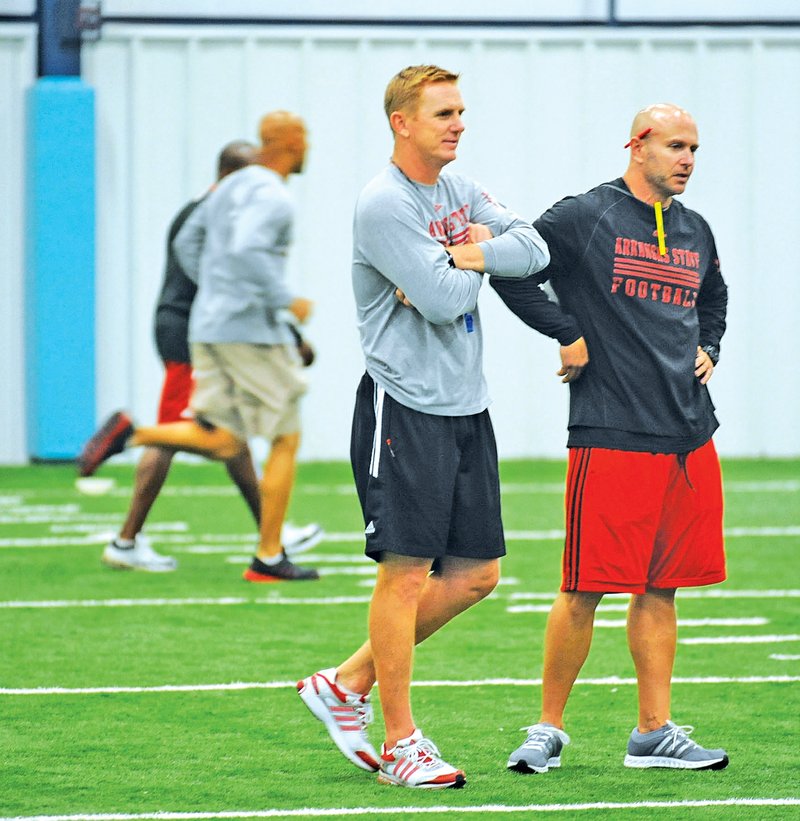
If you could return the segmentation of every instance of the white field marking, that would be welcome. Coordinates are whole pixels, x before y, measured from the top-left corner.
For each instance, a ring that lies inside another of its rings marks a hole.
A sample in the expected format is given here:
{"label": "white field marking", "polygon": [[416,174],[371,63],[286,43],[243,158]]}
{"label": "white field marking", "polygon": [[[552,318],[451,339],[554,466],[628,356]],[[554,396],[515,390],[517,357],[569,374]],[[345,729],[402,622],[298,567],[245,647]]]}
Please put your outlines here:
{"label": "white field marking", "polygon": [[[259,604],[286,605],[318,605],[357,604],[370,602],[368,597],[283,598],[278,595],[259,598],[233,597],[211,598],[165,598],[61,600],[22,600],[0,601],[0,609],[51,608],[108,607],[162,606]],[[553,593],[500,593],[494,592],[488,598],[495,600],[537,599],[552,602],[555,597]],[[790,594],[795,596],[800,595],[800,591],[740,591],[748,598],[768,598],[778,595]],[[551,604],[543,605],[512,605],[506,609],[512,613],[532,612],[548,612]],[[598,605],[598,612],[624,612],[628,605],[610,603]],[[499,585],[515,585],[519,583],[518,578],[501,578]],[[374,578],[357,582],[357,586],[374,587]]]}
{"label": "white field marking", "polygon": [[[542,605],[511,605],[506,608],[506,612],[514,614],[525,613],[549,613],[553,604],[544,604]],[[596,608],[596,612],[625,612],[629,609],[627,604],[601,604]],[[513,598],[521,594],[516,594],[512,593],[508,598]]]}
{"label": "white field marking", "polygon": [[[752,598],[800,598],[800,589],[739,590],[717,589],[702,590],[698,589],[680,589],[676,598],[683,599],[691,598],[696,599],[704,598],[717,599]],[[525,592],[516,592],[509,595],[510,600],[554,600],[556,593]],[[618,594],[607,594],[608,599],[625,600],[629,599],[629,594]]]}
{"label": "white field marking", "polygon": [[[88,534],[85,538],[73,537],[14,537],[0,539],[0,548],[31,548],[85,546],[94,545],[103,540],[98,534]],[[159,542],[164,545],[185,544],[194,544],[201,542],[228,544],[238,544],[252,542],[255,538],[255,533],[237,534],[205,534],[195,535],[176,533],[159,535]],[[725,531],[726,537],[773,537],[800,536],[800,525],[783,527],[766,527],[732,528]],[[562,529],[535,531],[506,531],[505,536],[507,541],[540,541],[563,540],[565,535]],[[328,533],[323,537],[322,543],[356,542],[363,543],[364,534],[360,531]],[[108,514],[97,514],[99,522],[119,518]],[[47,523],[53,522],[53,518],[47,518]],[[17,519],[8,523],[19,523]]]}
{"label": "white field marking", "polygon": [[[732,481],[724,483],[725,492],[753,493],[776,492],[797,492],[800,488],[800,480],[768,480],[764,481]],[[501,482],[501,492],[511,495],[546,494],[563,494],[565,487],[563,482],[542,483],[531,482],[527,483]],[[230,485],[221,485],[217,486],[205,486],[165,487],[161,493],[174,496],[237,495],[238,491]],[[355,486],[351,483],[345,484],[298,484],[293,492],[310,495],[356,495]],[[130,495],[131,488],[119,488],[123,495]]]}
{"label": "white field marking", "polygon": [[738,481],[724,482],[724,487],[725,491],[748,493],[773,492],[795,492],[800,491],[800,480],[769,480],[765,481]]}
{"label": "white field marking", "polygon": [[[744,617],[740,618],[717,618],[677,619],[677,627],[699,627],[722,626],[726,627],[739,626],[763,626],[769,623],[769,620],[763,617]],[[513,614],[528,613],[540,613],[549,614],[552,605],[514,605],[506,608],[506,612]],[[627,624],[626,619],[595,619],[594,626],[600,628],[624,628]],[[628,609],[627,605],[599,605],[596,612],[624,612]]]}
{"label": "white field marking", "polygon": [[[800,479],[782,480],[740,481],[724,481],[724,492],[747,493],[764,493],[787,492],[792,493],[800,491]],[[161,495],[182,497],[203,496],[236,496],[240,493],[231,483],[218,485],[166,486],[161,490]],[[560,481],[548,483],[523,483],[505,482],[501,483],[501,491],[510,494],[564,494],[564,483]],[[308,495],[356,495],[354,483],[332,484],[298,483],[293,492]],[[39,497],[50,497],[59,492],[69,492],[57,489],[26,488],[22,489],[10,489],[0,497],[0,506],[10,506],[23,504],[26,500]],[[119,485],[108,495],[129,498],[133,490],[132,486]]]}
{"label": "white field marking", "polygon": [[792,642],[800,641],[800,635],[794,634],[787,635],[773,635],[739,636],[705,637],[689,638],[679,639],[678,643],[686,645],[749,644],[777,643]]}
{"label": "white field marking", "polygon": [[[359,576],[373,576],[377,574],[377,564],[373,563],[371,566],[329,567],[323,567],[318,570],[320,576],[332,576],[336,575]],[[252,560],[252,555],[246,556],[229,556],[225,559],[225,563],[236,565],[248,565]],[[310,562],[313,563],[305,554],[292,559],[298,564],[304,565]]]}
{"label": "white field marking", "polygon": [[[107,523],[103,527],[86,523],[82,516],[81,522],[70,524],[54,524],[49,529],[51,533],[85,533],[109,539],[117,535],[116,530],[109,530]],[[147,534],[156,533],[173,533],[177,532],[184,533],[189,531],[188,523],[183,521],[174,522],[152,522],[147,525]],[[112,514],[108,517],[119,522],[119,514]]]}
{"label": "white field marking", "polygon": [[46,514],[50,514],[54,515],[79,513],[82,509],[79,505],[74,503],[40,504],[35,505],[23,503],[15,506],[11,505],[3,505],[3,515],[12,515],[17,514],[21,515]]}
{"label": "white field marking", "polygon": [[519,805],[489,804],[473,806],[424,805],[420,806],[280,809],[254,810],[226,810],[206,812],[170,811],[159,811],[148,813],[107,813],[0,817],[0,821],[146,821],[151,818],[157,821],[212,821],[216,819],[308,818],[395,815],[399,817],[409,814],[452,815],[498,813],[570,812],[636,809],[673,809],[719,807],[777,807],[800,806],[800,798],[753,798],[697,799],[677,801],[605,802],[590,802],[566,804],[535,804]]}
{"label": "white field marking", "polygon": [[[175,685],[83,687],[71,688],[61,687],[11,688],[0,688],[0,695],[15,696],[119,694],[152,694],[178,692],[235,691],[273,689],[295,689],[297,681],[256,682],[241,682],[210,684],[197,684]],[[439,688],[473,688],[479,686],[524,687],[537,687],[542,685],[542,679],[491,678],[487,679],[462,681],[444,680],[412,681],[412,687]],[[800,682],[800,676],[772,676],[733,677],[694,677],[672,678],[672,684],[710,685],[795,683]],[[636,678],[609,677],[576,679],[575,686],[637,686]]]}
{"label": "white field marking", "polygon": [[773,660],[782,661],[795,661],[800,660],[800,654],[770,654],[769,658]]}
{"label": "white field marking", "polygon": [[800,598],[800,589],[778,589],[756,590],[743,590],[719,589],[715,588],[706,590],[694,589],[680,589],[676,597],[683,599],[694,598],[724,599],[745,598]]}
{"label": "white field marking", "polygon": [[[501,482],[500,489],[502,494],[513,495],[551,494],[564,495],[564,482],[548,483],[511,483]],[[329,485],[318,485],[311,484],[299,487],[294,491],[310,495],[356,495],[355,486],[351,484]]]}
{"label": "white field marking", "polygon": [[770,537],[795,536],[800,535],[800,526],[795,525],[786,527],[746,527],[728,528],[724,530],[724,535],[729,538],[734,537],[747,537],[751,536],[764,537]]}
{"label": "white field marking", "polygon": [[93,522],[108,528],[110,523],[118,522],[120,518],[119,514],[113,513],[91,513],[57,514],[38,513],[12,516],[0,514],[0,524],[11,525],[49,525],[57,523]]}
{"label": "white field marking", "polygon": [[377,563],[370,566],[356,567],[322,567],[318,569],[319,576],[337,576],[341,575],[352,576],[366,576],[373,577],[377,575]]}
{"label": "white field marking", "polygon": [[[769,623],[768,619],[761,617],[754,617],[750,618],[712,618],[690,619],[677,619],[677,627],[692,627],[723,626],[727,627],[736,626],[762,626]],[[627,624],[626,620],[597,619],[594,623],[594,627],[611,628],[625,628]]]}
{"label": "white field marking", "polygon": [[[374,566],[375,562],[363,553],[335,554],[319,553],[310,551],[296,557],[298,561],[313,563],[369,564]],[[232,548],[221,546],[194,545],[184,548],[176,548],[171,552],[201,555],[227,555],[231,553]],[[242,561],[241,555],[231,556],[226,560],[232,563],[238,563]],[[234,549],[237,554],[241,554],[241,545]],[[248,559],[252,558],[252,553]]]}
{"label": "white field marking", "polygon": [[247,604],[264,605],[326,605],[365,604],[370,602],[370,596],[346,596],[319,598],[283,598],[278,596],[251,599],[239,597],[170,599],[164,598],[139,599],[73,600],[29,601],[10,601],[0,602],[0,609],[49,609],[92,608],[153,607],[195,606],[226,606]]}

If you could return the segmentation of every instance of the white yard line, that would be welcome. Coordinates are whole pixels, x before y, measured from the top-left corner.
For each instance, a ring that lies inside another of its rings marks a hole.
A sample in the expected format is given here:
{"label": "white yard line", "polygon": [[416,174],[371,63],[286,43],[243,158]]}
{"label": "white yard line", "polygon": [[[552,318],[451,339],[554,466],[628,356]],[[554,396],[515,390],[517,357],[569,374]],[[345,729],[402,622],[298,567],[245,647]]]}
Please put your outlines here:
{"label": "white yard line", "polygon": [[[295,689],[297,682],[293,681],[241,682],[210,684],[171,684],[148,686],[65,687],[0,688],[0,695],[13,696],[126,694],[149,694],[187,692],[232,691],[275,689]],[[412,681],[412,687],[439,688],[471,688],[480,686],[521,687],[541,686],[543,679],[488,678],[459,681],[445,680]],[[673,677],[673,684],[711,685],[732,684],[779,684],[800,682],[800,676],[775,675],[771,676],[727,677]],[[576,686],[600,686],[605,687],[636,686],[636,679],[611,676],[600,678],[580,678],[575,681]]]}
{"label": "white yard line", "polygon": [[[506,608],[506,612],[513,614],[532,613],[543,613],[548,614],[552,608],[552,603],[537,605],[511,605]],[[628,604],[611,604],[605,605],[601,604],[596,608],[596,612],[626,612],[628,609]],[[511,594],[510,598],[513,597],[519,594]],[[550,601],[555,597],[550,594]]]}
{"label": "white yard line", "polygon": [[[724,481],[725,493],[795,493],[800,491],[800,479],[786,479],[788,480]],[[34,507],[30,500],[41,498],[48,498],[73,492],[71,488],[23,488],[7,489],[0,497],[0,510],[5,508]],[[168,485],[161,490],[161,495],[177,497],[233,497],[238,495],[238,491],[232,484],[210,485]],[[564,491],[564,481],[551,482],[501,482],[501,492],[510,495],[562,495]],[[356,492],[353,482],[330,484],[301,483],[294,488],[294,494],[313,495],[355,496]],[[128,499],[132,492],[132,486],[118,485],[106,495],[113,497]],[[56,503],[48,507],[64,507]]]}
{"label": "white yard line", "polygon": [[[299,597],[286,597],[276,594],[266,596],[161,598],[64,599],[46,600],[14,600],[0,601],[0,609],[46,609],[118,607],[169,607],[205,605],[216,606],[244,605],[249,604],[277,606],[365,604],[371,600],[369,596]],[[679,598],[731,599],[735,598],[762,599],[800,597],[800,590],[751,590],[733,591],[699,590],[688,591],[680,590]],[[548,612],[556,594],[552,592],[518,592],[502,593],[494,592],[489,600],[525,601],[534,600],[549,602],[542,605],[511,605],[506,610],[511,613]],[[753,625],[766,623],[754,617],[741,619],[684,620],[686,626],[727,625]],[[612,593],[607,604],[599,605],[598,612],[623,612],[628,609],[626,603],[613,603],[629,597]],[[514,584],[519,580],[502,578],[499,586]],[[343,568],[345,572],[362,568]],[[302,559],[307,560],[312,554],[306,554]]]}
{"label": "white yard line", "polygon": [[366,604],[370,602],[370,596],[340,596],[336,597],[302,598],[272,596],[256,598],[234,597],[208,598],[173,598],[111,599],[12,601],[0,602],[0,609],[46,609],[91,608],[158,607],[193,606],[198,605],[224,606],[249,604],[266,605],[305,605],[316,606],[323,605]]}
{"label": "white yard line", "polygon": [[[277,594],[268,596],[250,597],[129,598],[93,599],[19,600],[0,601],[0,609],[41,609],[143,607],[214,606],[225,606],[253,604],[278,606],[364,604],[370,601],[370,596],[300,597],[286,597]],[[800,597],[800,590],[682,591],[678,592],[680,598],[730,599],[735,598],[760,599]],[[556,594],[549,592],[525,592],[495,593],[488,597],[492,600],[522,601],[535,600],[549,602],[542,605],[512,605],[507,608],[508,612],[516,613],[535,612],[548,612]],[[747,624],[752,625],[766,623],[758,621],[758,616],[749,619],[697,620],[685,620],[686,626]],[[597,612],[624,612],[628,605],[613,603],[618,594],[613,594],[608,604],[600,604]],[[519,580],[503,578],[500,586],[508,585]],[[312,554],[307,554],[302,558],[307,559]],[[344,568],[344,570],[354,570],[358,568]]]}
{"label": "white yard line", "polygon": [[470,806],[423,805],[419,806],[330,808],[239,810],[227,810],[199,812],[162,811],[147,813],[101,813],[0,817],[0,821],[145,821],[150,818],[159,821],[212,821],[216,819],[345,817],[395,815],[404,817],[409,814],[453,815],[457,817],[464,814],[562,812],[640,809],[676,809],[718,807],[779,807],[800,806],[800,798],[750,798],[700,799],[676,801],[602,802],[515,805],[493,804]]}
{"label": "white yard line", "polygon": [[[754,617],[752,618],[712,618],[690,619],[677,619],[677,627],[746,626],[762,626],[769,623],[768,619],[761,617]],[[593,622],[595,627],[606,628],[625,628],[627,625],[627,620],[623,619],[597,619]],[[691,643],[702,643],[701,641]]]}
{"label": "white yard line", "polygon": [[[689,589],[683,588],[678,591],[678,598],[685,599],[689,598],[714,599],[763,598],[767,599],[774,598],[800,598],[800,589],[784,589],[742,590],[722,588],[700,589]],[[528,592],[515,592],[508,595],[510,600],[548,600],[552,601],[555,597],[556,593]],[[628,600],[629,594],[608,594],[605,602]]]}
{"label": "white yard line", "polygon": [[800,635],[796,634],[790,634],[788,635],[770,635],[736,636],[702,637],[679,639],[677,643],[687,645],[712,645],[735,644],[755,644],[776,643],[795,642],[800,641]]}
{"label": "white yard line", "polygon": [[[83,536],[61,536],[9,537],[0,539],[0,548],[82,547],[103,544],[113,533],[105,526]],[[235,534],[193,534],[171,532],[167,533],[160,532],[158,536],[159,545],[190,545],[193,550],[205,543],[228,545],[254,544],[255,533]],[[783,527],[743,527],[726,529],[725,534],[727,538],[752,537],[777,537],[800,536],[800,524]],[[506,541],[539,541],[564,540],[565,532],[559,528],[550,530],[506,531],[505,535]],[[350,543],[363,544],[363,533],[359,531],[327,533],[321,543]],[[163,528],[175,531],[184,530],[184,523],[174,522]],[[85,521],[85,516],[75,517],[75,521]],[[6,524],[20,524],[20,520],[12,520]]]}

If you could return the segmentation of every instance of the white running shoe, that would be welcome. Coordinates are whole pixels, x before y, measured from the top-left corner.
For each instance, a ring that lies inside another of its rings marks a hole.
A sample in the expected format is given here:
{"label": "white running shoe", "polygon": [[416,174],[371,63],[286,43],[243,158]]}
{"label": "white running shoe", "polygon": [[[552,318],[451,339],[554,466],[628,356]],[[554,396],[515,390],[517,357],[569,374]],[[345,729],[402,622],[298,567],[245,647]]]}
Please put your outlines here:
{"label": "white running shoe", "polygon": [[133,547],[128,548],[120,547],[115,538],[105,547],[101,559],[103,563],[112,568],[142,570],[152,572],[169,572],[175,570],[178,565],[177,560],[173,557],[161,555],[154,550],[148,537],[140,533],[135,538]]}
{"label": "white running shoe", "polygon": [[294,556],[307,551],[314,547],[321,541],[325,534],[325,532],[319,524],[314,523],[304,526],[295,526],[290,523],[284,523],[281,532],[281,543],[287,556]]}
{"label": "white running shoe", "polygon": [[412,735],[401,740],[388,752],[383,744],[378,775],[378,783],[400,786],[426,789],[461,788],[467,783],[464,772],[453,767],[441,759],[438,749],[432,741],[424,737],[422,730],[416,729]]}
{"label": "white running shoe", "polygon": [[316,673],[297,683],[298,694],[315,717],[322,721],[333,741],[346,758],[360,768],[373,772],[379,769],[378,757],[377,753],[367,737],[366,728],[373,718],[372,706],[368,695],[364,695],[347,692],[335,684],[336,668],[329,668]]}

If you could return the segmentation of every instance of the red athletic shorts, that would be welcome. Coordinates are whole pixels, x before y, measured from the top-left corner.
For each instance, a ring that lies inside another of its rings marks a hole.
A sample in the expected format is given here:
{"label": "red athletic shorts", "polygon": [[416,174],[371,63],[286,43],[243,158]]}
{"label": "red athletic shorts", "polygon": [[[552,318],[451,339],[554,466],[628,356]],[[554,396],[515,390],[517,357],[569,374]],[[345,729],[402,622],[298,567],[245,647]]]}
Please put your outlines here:
{"label": "red athletic shorts", "polygon": [[643,593],[648,587],[663,588],[691,587],[719,583],[726,578],[722,528],[723,501],[720,465],[713,441],[683,456],[632,452],[597,448],[570,448],[566,493],[566,537],[562,568],[562,591]]}
{"label": "red athletic shorts", "polygon": [[188,414],[189,403],[193,387],[192,366],[186,363],[167,361],[165,365],[165,374],[158,412],[158,423],[160,424],[185,420]]}

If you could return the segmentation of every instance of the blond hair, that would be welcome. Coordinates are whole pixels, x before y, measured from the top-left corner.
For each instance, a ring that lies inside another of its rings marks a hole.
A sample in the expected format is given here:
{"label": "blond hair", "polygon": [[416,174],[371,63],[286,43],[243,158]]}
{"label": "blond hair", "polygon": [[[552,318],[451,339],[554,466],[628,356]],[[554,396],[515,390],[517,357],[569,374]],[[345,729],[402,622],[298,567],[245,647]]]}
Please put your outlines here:
{"label": "blond hair", "polygon": [[407,66],[392,78],[387,86],[384,99],[384,107],[387,118],[395,111],[404,111],[412,114],[416,111],[423,88],[429,84],[438,83],[456,83],[461,76],[434,65]]}

